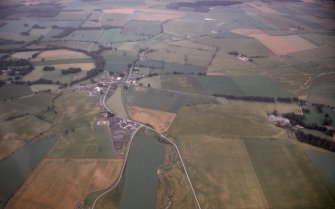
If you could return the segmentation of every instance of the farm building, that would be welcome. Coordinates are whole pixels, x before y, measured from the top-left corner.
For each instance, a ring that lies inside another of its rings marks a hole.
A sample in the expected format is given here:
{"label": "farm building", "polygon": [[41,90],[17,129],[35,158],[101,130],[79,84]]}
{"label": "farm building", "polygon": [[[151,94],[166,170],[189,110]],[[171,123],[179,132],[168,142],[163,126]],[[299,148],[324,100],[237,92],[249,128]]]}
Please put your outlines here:
{"label": "farm building", "polygon": [[271,121],[276,124],[281,126],[282,127],[286,127],[290,125],[290,121],[289,120],[285,118],[272,115],[271,114],[270,119]]}

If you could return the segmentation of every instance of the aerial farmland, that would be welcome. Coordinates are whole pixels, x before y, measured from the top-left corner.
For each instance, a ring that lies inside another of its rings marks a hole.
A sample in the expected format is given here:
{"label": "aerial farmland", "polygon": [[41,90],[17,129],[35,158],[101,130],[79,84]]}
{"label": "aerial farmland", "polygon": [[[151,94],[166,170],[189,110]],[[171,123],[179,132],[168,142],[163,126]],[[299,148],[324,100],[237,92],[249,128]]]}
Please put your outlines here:
{"label": "aerial farmland", "polygon": [[335,2],[330,0],[163,0],[2,0],[0,6],[0,209],[46,209],[242,209],[322,209],[335,208]]}

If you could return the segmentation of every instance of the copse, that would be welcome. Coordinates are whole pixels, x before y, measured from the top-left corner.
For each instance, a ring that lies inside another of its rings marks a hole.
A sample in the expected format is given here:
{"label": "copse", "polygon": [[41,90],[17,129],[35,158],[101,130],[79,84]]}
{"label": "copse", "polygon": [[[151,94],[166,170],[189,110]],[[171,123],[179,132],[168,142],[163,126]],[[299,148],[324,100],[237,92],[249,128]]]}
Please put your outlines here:
{"label": "copse", "polygon": [[67,74],[72,74],[77,73],[82,71],[81,68],[76,68],[70,67],[70,68],[62,70],[61,69],[62,74],[66,75]]}

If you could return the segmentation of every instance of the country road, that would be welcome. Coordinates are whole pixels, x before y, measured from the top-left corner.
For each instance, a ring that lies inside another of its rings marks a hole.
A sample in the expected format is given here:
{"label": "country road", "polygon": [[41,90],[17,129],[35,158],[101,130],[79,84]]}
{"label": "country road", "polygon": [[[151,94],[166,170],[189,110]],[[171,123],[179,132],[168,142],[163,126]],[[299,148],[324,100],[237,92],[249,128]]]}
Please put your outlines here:
{"label": "country road", "polygon": [[[114,184],[113,186],[103,193],[98,196],[94,202],[92,206],[92,209],[94,209],[96,204],[99,199],[109,192],[116,188],[116,187],[119,183],[121,181],[122,177],[128,157],[133,140],[135,135],[140,128],[144,127],[153,131],[159,135],[161,137],[169,142],[176,150],[180,159],[183,169],[185,173],[191,189],[194,197],[196,201],[198,209],[202,209],[192,184],[182,157],[178,147],[174,142],[164,135],[151,127],[134,120],[128,119],[129,120],[139,125],[139,126],[130,137],[130,141],[128,149],[126,153],[125,157],[120,174],[117,180]],[[106,97],[110,89],[111,85],[110,83],[104,95],[103,96],[103,106],[109,111],[121,118],[122,118],[112,111],[110,109],[106,104],[105,101],[106,101]],[[128,81],[128,76],[127,79]]]}

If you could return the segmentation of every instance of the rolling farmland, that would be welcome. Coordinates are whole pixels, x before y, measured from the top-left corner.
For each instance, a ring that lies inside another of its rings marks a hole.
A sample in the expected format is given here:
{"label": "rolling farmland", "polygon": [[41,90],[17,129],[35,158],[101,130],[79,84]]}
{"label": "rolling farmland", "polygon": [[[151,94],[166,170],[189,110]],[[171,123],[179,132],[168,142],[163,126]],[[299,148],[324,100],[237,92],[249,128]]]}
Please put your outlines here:
{"label": "rolling farmland", "polygon": [[[0,208],[49,209],[194,209],[326,209],[335,207],[334,154],[328,150],[334,150],[334,114],[335,18],[333,1],[300,0],[213,0],[209,1],[103,0],[69,0],[53,1],[31,0],[0,1]],[[271,114],[279,116],[294,112],[304,128],[295,125],[294,120],[287,128],[275,123]]]}

